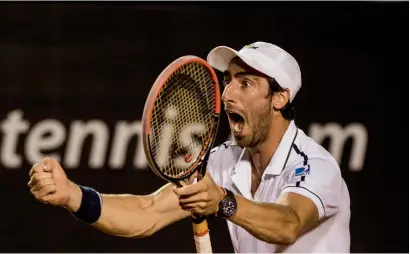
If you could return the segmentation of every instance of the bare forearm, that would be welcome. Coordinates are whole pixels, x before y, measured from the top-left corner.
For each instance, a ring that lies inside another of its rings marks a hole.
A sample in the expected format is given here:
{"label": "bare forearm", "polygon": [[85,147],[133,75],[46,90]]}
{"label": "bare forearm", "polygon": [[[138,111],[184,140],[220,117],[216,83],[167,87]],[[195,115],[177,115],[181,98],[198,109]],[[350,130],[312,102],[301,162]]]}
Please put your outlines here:
{"label": "bare forearm", "polygon": [[93,226],[103,232],[113,235],[124,237],[143,237],[148,236],[154,233],[156,222],[159,221],[158,214],[149,211],[153,202],[153,198],[149,196],[119,195],[111,195],[103,194],[103,203],[101,215],[98,221]]}
{"label": "bare forearm", "polygon": [[[166,185],[153,194],[144,196],[124,194],[118,195],[102,194],[102,206],[101,215],[97,222],[93,224],[94,227],[108,234],[124,237],[145,237],[151,235],[160,229],[174,222],[189,216],[189,213],[180,209],[175,195],[172,191],[172,186]],[[74,211],[78,210],[82,195],[80,190],[77,186],[79,194],[75,196],[77,200],[73,200],[70,210]]]}
{"label": "bare forearm", "polygon": [[255,237],[263,241],[274,244],[285,244],[283,245],[291,244],[296,240],[299,224],[298,217],[287,207],[282,205],[270,203],[256,203],[237,195],[236,198],[238,206],[237,211],[229,220],[245,229]]}

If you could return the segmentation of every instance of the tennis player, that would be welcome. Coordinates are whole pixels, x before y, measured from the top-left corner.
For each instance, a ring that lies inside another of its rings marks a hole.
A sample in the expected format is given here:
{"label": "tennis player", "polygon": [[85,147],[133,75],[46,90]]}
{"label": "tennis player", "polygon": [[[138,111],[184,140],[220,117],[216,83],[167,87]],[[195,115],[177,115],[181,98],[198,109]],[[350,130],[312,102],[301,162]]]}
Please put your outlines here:
{"label": "tennis player", "polygon": [[170,224],[190,216],[191,212],[203,215],[214,215],[226,219],[235,251],[239,253],[250,252],[257,253],[266,252],[350,252],[350,201],[348,189],[343,179],[337,162],[326,150],[306,135],[295,123],[292,102],[301,86],[301,73],[297,61],[286,51],[270,43],[256,42],[243,48],[239,51],[223,46],[217,47],[209,53],[207,60],[214,68],[224,73],[224,91],[222,95],[234,142],[226,142],[212,150],[208,166],[208,171],[203,180],[180,188],[167,184],[151,195],[114,195],[102,194],[91,188],[78,185],[69,180],[59,163],[55,160],[48,158],[32,167],[28,184],[34,197],[42,202],[67,208],[77,218],[108,234],[125,237],[147,237]]}

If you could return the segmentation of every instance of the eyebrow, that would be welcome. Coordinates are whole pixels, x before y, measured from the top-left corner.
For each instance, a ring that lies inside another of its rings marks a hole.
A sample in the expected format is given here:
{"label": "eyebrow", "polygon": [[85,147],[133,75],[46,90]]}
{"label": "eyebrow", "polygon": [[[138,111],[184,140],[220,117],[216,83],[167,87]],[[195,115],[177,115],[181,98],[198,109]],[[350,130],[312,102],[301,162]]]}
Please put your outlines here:
{"label": "eyebrow", "polygon": [[[248,75],[259,77],[261,77],[255,73],[247,71],[239,71],[241,72],[237,72],[234,76],[237,78],[238,78]],[[224,70],[223,76],[226,77],[231,77],[231,75],[230,71],[226,70],[225,72]]]}

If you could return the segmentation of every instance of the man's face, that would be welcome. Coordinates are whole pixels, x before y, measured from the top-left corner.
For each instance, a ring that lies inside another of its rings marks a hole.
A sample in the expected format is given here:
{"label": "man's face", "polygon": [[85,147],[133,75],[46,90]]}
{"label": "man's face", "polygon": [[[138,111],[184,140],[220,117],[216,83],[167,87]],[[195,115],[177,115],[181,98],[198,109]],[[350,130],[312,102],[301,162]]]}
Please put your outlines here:
{"label": "man's face", "polygon": [[268,135],[271,121],[273,116],[272,103],[272,96],[269,92],[269,85],[268,81],[237,58],[235,58],[230,64],[227,70],[224,74],[224,83],[225,87],[222,95],[222,99],[225,105],[225,110],[228,116],[231,131],[237,144],[242,147],[254,147],[266,140]]}

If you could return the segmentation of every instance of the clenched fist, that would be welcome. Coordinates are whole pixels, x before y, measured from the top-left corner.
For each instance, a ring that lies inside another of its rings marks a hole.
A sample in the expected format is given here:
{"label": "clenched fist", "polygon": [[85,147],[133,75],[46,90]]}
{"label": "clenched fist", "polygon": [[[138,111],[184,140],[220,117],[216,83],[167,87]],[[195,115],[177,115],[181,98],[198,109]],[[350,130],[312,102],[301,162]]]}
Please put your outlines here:
{"label": "clenched fist", "polygon": [[64,171],[60,165],[56,160],[50,158],[46,158],[40,163],[36,163],[31,169],[29,173],[30,180],[28,183],[30,190],[34,197],[41,202],[63,207],[67,208],[73,212],[77,211],[81,203],[82,194],[79,187],[68,179]]}
{"label": "clenched fist", "polygon": [[180,207],[184,210],[189,211],[195,214],[200,215],[207,215],[214,214],[218,211],[218,207],[219,203],[225,195],[223,189],[217,185],[212,178],[208,171],[207,171],[203,179],[195,184],[190,184],[179,188],[175,188],[174,191],[179,197],[179,201]]}

